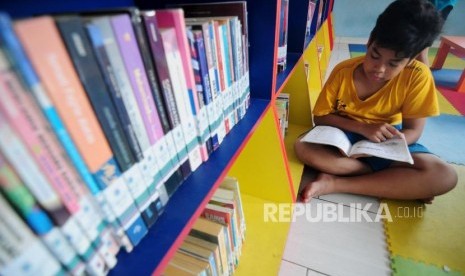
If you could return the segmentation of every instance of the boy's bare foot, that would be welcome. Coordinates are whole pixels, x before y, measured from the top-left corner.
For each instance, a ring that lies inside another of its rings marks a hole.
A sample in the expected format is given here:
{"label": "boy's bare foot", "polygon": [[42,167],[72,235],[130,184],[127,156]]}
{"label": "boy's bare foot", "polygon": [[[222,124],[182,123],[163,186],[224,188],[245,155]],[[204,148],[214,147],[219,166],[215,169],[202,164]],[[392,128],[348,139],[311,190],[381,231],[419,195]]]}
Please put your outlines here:
{"label": "boy's bare foot", "polygon": [[324,195],[332,192],[333,188],[334,176],[324,173],[320,173],[315,180],[308,183],[302,190],[300,194],[300,201],[305,203],[310,201],[311,198],[317,196]]}

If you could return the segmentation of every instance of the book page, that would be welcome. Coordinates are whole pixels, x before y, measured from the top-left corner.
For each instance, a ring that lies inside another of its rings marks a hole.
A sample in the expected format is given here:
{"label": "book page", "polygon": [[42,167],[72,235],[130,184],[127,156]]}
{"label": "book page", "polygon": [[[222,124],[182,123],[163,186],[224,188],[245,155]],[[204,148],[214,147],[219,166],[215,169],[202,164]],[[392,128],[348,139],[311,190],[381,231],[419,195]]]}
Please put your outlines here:
{"label": "book page", "polygon": [[405,139],[398,137],[394,137],[383,142],[377,143],[366,140],[359,141],[353,145],[350,154],[351,157],[357,157],[369,155],[370,156],[375,156],[383,158],[388,159],[405,162],[413,164],[413,160],[407,146]]}
{"label": "book page", "polygon": [[343,131],[337,128],[329,126],[316,126],[303,137],[300,141],[305,142],[321,144],[329,145],[337,147],[347,155],[350,152],[351,144],[347,137]]}

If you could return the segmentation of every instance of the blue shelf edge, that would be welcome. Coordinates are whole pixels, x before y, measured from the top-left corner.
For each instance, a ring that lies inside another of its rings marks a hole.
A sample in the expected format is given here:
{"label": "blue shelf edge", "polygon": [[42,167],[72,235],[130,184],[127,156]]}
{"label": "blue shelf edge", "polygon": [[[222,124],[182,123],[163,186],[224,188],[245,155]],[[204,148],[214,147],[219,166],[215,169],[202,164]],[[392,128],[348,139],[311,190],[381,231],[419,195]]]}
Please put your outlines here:
{"label": "blue shelf edge", "polygon": [[151,275],[158,267],[166,254],[170,251],[173,244],[178,238],[183,231],[206,197],[210,192],[226,169],[230,166],[230,162],[236,155],[246,141],[249,134],[254,131],[255,127],[264,113],[270,102],[269,100],[255,99],[251,99],[250,105],[245,116],[230,132],[226,137],[218,149],[209,156],[209,160],[201,165],[195,172],[191,174],[177,190],[170,199],[166,207],[164,212],[149,232],[130,254],[122,250],[117,256],[118,262],[115,268],[110,271],[109,275]]}
{"label": "blue shelf edge", "polygon": [[276,83],[275,92],[278,92],[286,81],[292,71],[300,58],[302,55],[302,53],[287,53],[287,60],[286,69],[278,74],[276,79]]}

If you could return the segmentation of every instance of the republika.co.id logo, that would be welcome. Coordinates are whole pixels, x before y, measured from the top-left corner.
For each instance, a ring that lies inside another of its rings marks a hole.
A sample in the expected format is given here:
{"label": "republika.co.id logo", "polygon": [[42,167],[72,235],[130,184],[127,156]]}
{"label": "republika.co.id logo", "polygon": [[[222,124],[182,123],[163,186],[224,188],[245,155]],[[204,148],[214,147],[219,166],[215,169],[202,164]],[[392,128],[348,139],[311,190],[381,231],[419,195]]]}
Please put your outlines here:
{"label": "republika.co.id logo", "polygon": [[369,211],[373,204],[369,203],[364,204],[360,203],[351,203],[348,207],[341,204],[336,204],[328,202],[322,202],[317,204],[287,203],[264,203],[263,218],[265,222],[271,222],[275,223],[284,222],[293,222],[298,218],[303,218],[310,222],[379,222],[385,220],[392,223],[393,219],[387,203],[380,203],[376,213],[370,213]]}

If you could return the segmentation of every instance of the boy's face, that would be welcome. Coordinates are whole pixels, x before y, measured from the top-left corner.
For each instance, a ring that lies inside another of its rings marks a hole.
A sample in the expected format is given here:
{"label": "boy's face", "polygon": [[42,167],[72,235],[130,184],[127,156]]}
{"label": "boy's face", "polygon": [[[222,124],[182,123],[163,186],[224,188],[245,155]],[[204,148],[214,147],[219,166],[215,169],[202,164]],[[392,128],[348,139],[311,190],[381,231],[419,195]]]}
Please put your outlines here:
{"label": "boy's face", "polygon": [[396,52],[392,50],[385,48],[378,47],[375,42],[368,44],[367,54],[366,55],[363,64],[363,69],[366,76],[369,80],[375,83],[380,83],[385,82],[390,80],[399,74],[411,60],[408,58],[404,58],[396,56]]}

